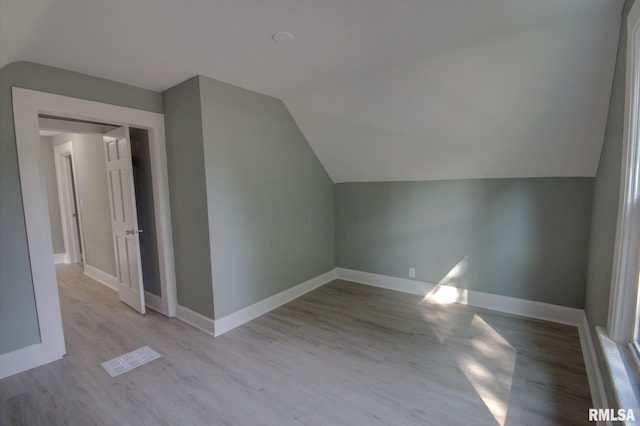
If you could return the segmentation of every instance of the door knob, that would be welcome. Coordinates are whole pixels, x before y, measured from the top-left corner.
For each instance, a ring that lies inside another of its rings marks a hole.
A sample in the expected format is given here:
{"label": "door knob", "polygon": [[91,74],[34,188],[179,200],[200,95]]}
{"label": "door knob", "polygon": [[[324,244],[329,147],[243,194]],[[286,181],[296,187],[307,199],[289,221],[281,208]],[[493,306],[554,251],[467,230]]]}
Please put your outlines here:
{"label": "door knob", "polygon": [[137,230],[126,230],[125,233],[127,235],[138,234],[143,233],[143,230],[141,229]]}

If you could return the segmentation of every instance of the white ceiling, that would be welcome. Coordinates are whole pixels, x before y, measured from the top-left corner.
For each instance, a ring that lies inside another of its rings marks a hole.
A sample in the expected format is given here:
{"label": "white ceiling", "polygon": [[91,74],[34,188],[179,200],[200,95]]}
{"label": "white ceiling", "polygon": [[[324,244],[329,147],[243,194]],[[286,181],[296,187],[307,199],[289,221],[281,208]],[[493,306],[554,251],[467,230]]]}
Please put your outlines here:
{"label": "white ceiling", "polygon": [[[66,0],[0,0],[0,67],[17,60],[43,63],[160,91],[199,74],[282,98],[334,181],[405,180],[469,178],[557,176],[593,176],[596,172],[603,136],[615,58],[622,0],[186,0],[120,0],[98,1]],[[270,36],[277,31],[288,31],[295,36],[290,43],[275,43]]]}

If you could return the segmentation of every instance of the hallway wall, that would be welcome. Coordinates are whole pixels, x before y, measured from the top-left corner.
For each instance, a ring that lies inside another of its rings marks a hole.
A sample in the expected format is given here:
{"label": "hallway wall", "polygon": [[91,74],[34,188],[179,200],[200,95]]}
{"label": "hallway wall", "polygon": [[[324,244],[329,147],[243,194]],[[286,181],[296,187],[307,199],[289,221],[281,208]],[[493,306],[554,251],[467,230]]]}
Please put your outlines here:
{"label": "hallway wall", "polygon": [[59,195],[54,158],[53,141],[51,136],[40,136],[40,158],[42,170],[46,188],[48,208],[54,254],[63,254],[65,250],[59,199]]}
{"label": "hallway wall", "polygon": [[78,197],[78,202],[81,213],[83,240],[84,245],[83,250],[87,264],[96,268],[112,276],[116,276],[115,260],[110,212],[110,207],[107,183],[107,176],[103,143],[101,136],[69,133],[53,136],[53,145],[72,142]]}

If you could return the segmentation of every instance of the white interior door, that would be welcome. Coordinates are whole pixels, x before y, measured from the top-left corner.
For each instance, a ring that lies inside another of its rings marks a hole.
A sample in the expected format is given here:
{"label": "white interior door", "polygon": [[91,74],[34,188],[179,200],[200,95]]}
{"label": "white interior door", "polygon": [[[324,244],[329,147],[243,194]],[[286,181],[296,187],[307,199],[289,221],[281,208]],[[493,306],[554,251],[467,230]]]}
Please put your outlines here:
{"label": "white interior door", "polygon": [[118,293],[120,300],[127,304],[140,313],[145,313],[143,283],[140,252],[139,233],[143,231],[138,228],[129,131],[128,127],[121,127],[103,135],[105,153],[111,210],[113,236],[118,284]]}

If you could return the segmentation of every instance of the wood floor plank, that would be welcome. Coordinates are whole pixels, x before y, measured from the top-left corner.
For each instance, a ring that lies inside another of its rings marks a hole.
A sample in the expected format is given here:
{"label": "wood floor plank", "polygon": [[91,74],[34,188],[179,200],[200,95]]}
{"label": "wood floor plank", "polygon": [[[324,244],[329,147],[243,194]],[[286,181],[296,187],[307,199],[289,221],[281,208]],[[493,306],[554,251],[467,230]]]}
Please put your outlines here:
{"label": "wood floor plank", "polygon": [[[152,312],[142,317],[118,301],[116,293],[83,275],[79,266],[57,265],[57,271],[68,356],[58,361],[0,381],[0,424],[5,425],[278,425],[299,424],[312,425],[533,424],[586,424],[591,402],[586,374],[576,328],[459,305],[439,305],[416,296],[337,280],[216,339],[175,319],[168,319]],[[147,344],[163,357],[111,379],[99,364]]]}

